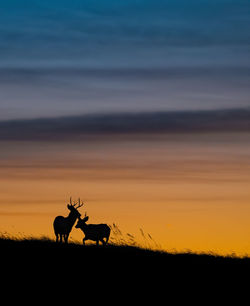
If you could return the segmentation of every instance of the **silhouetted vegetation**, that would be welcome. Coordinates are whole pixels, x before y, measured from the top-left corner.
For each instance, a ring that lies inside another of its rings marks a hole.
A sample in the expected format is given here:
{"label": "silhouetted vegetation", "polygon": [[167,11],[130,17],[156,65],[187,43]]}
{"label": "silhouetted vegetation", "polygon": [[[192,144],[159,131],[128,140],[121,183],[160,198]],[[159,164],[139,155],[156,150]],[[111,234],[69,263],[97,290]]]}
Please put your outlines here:
{"label": "silhouetted vegetation", "polygon": [[[2,237],[0,242],[2,269],[4,273],[3,279],[10,277],[12,284],[14,279],[18,287],[23,286],[23,293],[32,287],[37,289],[39,294],[50,296],[50,292],[58,293],[62,287],[62,298],[67,294],[74,294],[76,299],[81,299],[84,295],[88,296],[90,291],[95,292],[94,296],[101,290],[115,297],[119,293],[118,300],[119,304],[125,297],[133,299],[136,293],[138,297],[147,299],[148,295],[155,295],[161,289],[161,294],[177,291],[179,296],[184,288],[189,288],[190,292],[197,291],[198,286],[206,288],[212,291],[212,287],[220,288],[229,282],[235,282],[248,276],[248,267],[250,267],[250,258],[225,257],[208,254],[180,253],[174,254],[132,246],[110,244],[97,246],[93,244],[83,245],[79,243],[58,243],[47,238],[36,239],[32,238],[17,239]],[[24,284],[28,279],[29,287]]]}
{"label": "silhouetted vegetation", "polygon": [[137,297],[141,301],[147,301],[150,297],[154,300],[158,298],[162,301],[163,296],[168,298],[172,294],[173,299],[182,298],[187,300],[187,291],[193,297],[200,293],[199,287],[206,291],[202,301],[207,300],[207,296],[214,294],[216,288],[220,291],[230,284],[235,288],[235,284],[246,279],[250,265],[250,258],[226,257],[208,254],[178,253],[174,254],[132,246],[109,244],[105,246],[92,244],[83,245],[79,243],[58,243],[45,237],[40,239],[28,238],[19,239],[3,237],[0,240],[2,271],[2,280],[9,279],[7,292],[16,293],[16,288],[22,288],[26,299],[26,292],[31,298],[36,291],[36,301],[42,297],[46,297],[47,301],[51,299],[51,292],[57,300],[59,295],[63,299],[68,296],[75,301],[79,301],[88,296],[96,300],[96,296],[103,300],[106,292],[108,301],[113,298],[118,304],[125,299],[132,301]]}
{"label": "silhouetted vegetation", "polygon": [[160,262],[165,265],[180,264],[216,264],[220,263],[227,264],[250,264],[250,257],[223,256],[214,254],[198,254],[190,252],[177,253],[172,253],[129,245],[118,245],[112,243],[104,247],[91,244],[84,246],[77,242],[73,242],[66,244],[58,244],[53,240],[46,237],[38,238],[27,237],[23,239],[5,236],[1,236],[0,239],[0,243],[2,255],[8,255],[13,256],[18,254],[17,260],[23,256],[39,255],[39,257],[43,256],[44,260],[47,256],[51,258],[59,256],[61,259],[69,255],[73,258],[81,259],[82,262],[88,261],[93,261],[97,258],[112,262],[125,260],[125,262],[142,262],[147,259],[148,264],[155,264]]}

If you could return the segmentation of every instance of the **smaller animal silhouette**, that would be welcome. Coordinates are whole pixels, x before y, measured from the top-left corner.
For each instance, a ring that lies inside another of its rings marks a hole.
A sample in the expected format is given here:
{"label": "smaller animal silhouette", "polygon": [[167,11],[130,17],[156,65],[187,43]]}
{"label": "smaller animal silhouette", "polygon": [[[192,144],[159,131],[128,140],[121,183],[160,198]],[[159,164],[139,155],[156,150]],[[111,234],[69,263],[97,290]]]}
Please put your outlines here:
{"label": "smaller animal silhouette", "polygon": [[67,217],[59,216],[56,217],[53,224],[54,230],[56,237],[56,242],[58,242],[60,236],[60,241],[61,243],[63,238],[65,243],[69,242],[68,241],[68,238],[73,226],[78,218],[80,218],[81,214],[79,213],[77,209],[84,205],[82,201],[80,205],[80,197],[78,201],[78,205],[76,208],[77,203],[72,204],[72,200],[70,196],[70,204],[67,205],[67,209],[68,208],[70,212],[68,216]]}
{"label": "smaller animal silhouette", "polygon": [[[101,241],[103,245],[106,245],[108,242],[110,234],[110,227],[106,224],[86,224],[89,218],[85,212],[85,216],[82,220],[79,216],[78,221],[75,227],[78,228],[80,228],[83,232],[85,236],[83,239],[83,245],[85,245],[85,241],[88,240],[96,241],[96,245],[99,245],[99,241]],[[105,241],[104,242],[104,237],[107,240]]]}

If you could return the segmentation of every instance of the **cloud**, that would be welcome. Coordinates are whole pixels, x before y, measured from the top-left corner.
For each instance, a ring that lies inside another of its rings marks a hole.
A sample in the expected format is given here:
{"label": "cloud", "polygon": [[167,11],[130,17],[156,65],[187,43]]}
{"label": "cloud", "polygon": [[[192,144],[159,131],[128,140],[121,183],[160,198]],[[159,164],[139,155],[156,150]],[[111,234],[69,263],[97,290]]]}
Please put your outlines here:
{"label": "cloud", "polygon": [[[211,58],[218,63],[227,56],[229,49],[233,46],[245,48],[245,59],[248,60],[249,37],[248,30],[250,22],[249,13],[249,2],[242,0],[233,1],[223,0],[207,0],[199,1],[195,0],[155,1],[151,0],[145,1],[84,1],[78,0],[73,2],[58,0],[51,1],[39,0],[35,1],[29,0],[24,1],[10,0],[4,4],[0,3],[2,25],[1,29],[0,44],[0,63],[25,60],[27,63],[48,60],[52,63],[59,60],[64,61],[75,61],[76,65],[82,59],[86,64],[99,62],[102,66],[106,64],[126,62],[132,66],[142,60],[146,64],[159,57],[159,64],[164,64],[173,52],[172,47],[180,49],[181,54],[187,55],[195,49],[206,48],[216,46],[217,54],[211,54]],[[224,47],[218,60],[219,46]],[[236,64],[239,59],[239,55],[233,59]],[[198,54],[193,54],[195,59]],[[184,48],[190,50],[185,52]]]}
{"label": "cloud", "polygon": [[100,136],[111,135],[127,134],[131,135],[136,134],[172,134],[181,133],[234,132],[246,132],[250,131],[250,108],[245,109],[218,110],[204,111],[192,111],[170,112],[140,113],[134,113],[100,114],[64,117],[21,120],[0,121],[0,140],[28,140],[32,141],[41,140],[47,141],[54,140],[69,140],[73,139],[77,140],[90,135]]}

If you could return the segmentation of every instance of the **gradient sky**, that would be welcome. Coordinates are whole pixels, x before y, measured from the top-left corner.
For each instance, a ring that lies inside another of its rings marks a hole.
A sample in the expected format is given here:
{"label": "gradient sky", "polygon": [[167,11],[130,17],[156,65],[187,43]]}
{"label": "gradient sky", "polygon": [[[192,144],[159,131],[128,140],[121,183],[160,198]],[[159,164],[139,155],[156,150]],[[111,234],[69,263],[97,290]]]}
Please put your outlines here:
{"label": "gradient sky", "polygon": [[[58,214],[67,215],[66,204],[69,196],[86,200],[86,210],[90,216],[90,222],[116,222],[124,232],[140,236],[140,228],[151,234],[164,249],[211,251],[222,253],[250,254],[250,194],[248,190],[250,181],[250,91],[250,2],[246,0],[136,0],[117,1],[103,0],[8,0],[0,2],[0,206],[0,231],[24,235],[52,235],[52,219]],[[74,228],[71,238],[80,240],[82,234]]]}
{"label": "gradient sky", "polygon": [[22,0],[7,0],[0,3],[1,22],[0,27],[0,119],[58,116],[98,112],[149,111],[227,108],[249,106],[249,89],[250,5],[249,0],[168,0],[164,1],[154,0],[121,1],[99,0],[84,1],[80,0]]}

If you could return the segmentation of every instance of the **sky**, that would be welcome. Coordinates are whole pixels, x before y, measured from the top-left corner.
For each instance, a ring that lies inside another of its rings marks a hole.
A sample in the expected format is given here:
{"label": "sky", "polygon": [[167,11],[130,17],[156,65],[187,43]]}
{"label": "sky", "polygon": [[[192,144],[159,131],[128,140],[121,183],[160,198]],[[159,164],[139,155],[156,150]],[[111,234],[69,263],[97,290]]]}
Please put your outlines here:
{"label": "sky", "polygon": [[250,24],[249,1],[245,0],[169,0],[163,1],[155,0],[121,1],[43,0],[9,0],[0,2],[1,23],[0,28],[0,99],[1,103],[0,119],[52,117],[101,112],[114,112],[157,111],[249,107],[249,51],[250,43],[249,30]]}
{"label": "sky", "polygon": [[[250,253],[250,227],[248,223],[250,215],[249,173],[250,149],[250,95],[249,91],[250,69],[250,2],[246,0],[145,0],[107,1],[99,0],[86,1],[78,0],[2,0],[0,4],[0,198],[0,231],[23,235],[53,235],[52,226],[53,218],[58,214],[67,215],[66,205],[70,196],[84,198],[86,208],[93,223],[104,222],[117,223],[125,233],[133,234],[143,241],[140,228],[149,233],[165,249],[245,253]],[[72,239],[80,239],[82,234],[73,229]]]}

